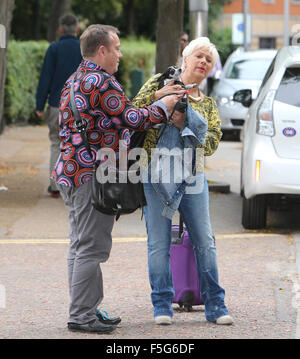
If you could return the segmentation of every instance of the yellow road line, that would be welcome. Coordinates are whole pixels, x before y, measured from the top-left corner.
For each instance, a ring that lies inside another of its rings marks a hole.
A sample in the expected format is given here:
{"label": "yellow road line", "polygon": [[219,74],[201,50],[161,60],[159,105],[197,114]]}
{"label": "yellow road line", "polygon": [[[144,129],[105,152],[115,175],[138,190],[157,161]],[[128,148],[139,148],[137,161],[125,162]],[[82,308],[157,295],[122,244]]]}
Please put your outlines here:
{"label": "yellow road line", "polygon": [[284,236],[288,234],[270,233],[257,233],[245,232],[247,233],[228,234],[217,234],[215,235],[216,239],[243,239],[262,237],[269,237]]}
{"label": "yellow road line", "polygon": [[[0,244],[69,244],[69,239],[65,238],[60,239],[54,238],[14,238],[10,239],[9,238],[5,239],[0,239]],[[248,239],[255,238],[270,237],[285,236],[288,234],[268,233],[238,233],[234,234],[215,234],[216,239]],[[113,237],[113,242],[145,242],[147,239],[147,237]]]}
{"label": "yellow road line", "polygon": [[[35,238],[31,239],[25,239],[19,238],[15,239],[0,239],[0,244],[67,244],[70,242],[69,239],[46,239],[48,238],[42,239]],[[146,241],[146,237],[128,237],[130,238],[122,237],[115,237],[117,238],[113,238],[113,242],[131,242]]]}

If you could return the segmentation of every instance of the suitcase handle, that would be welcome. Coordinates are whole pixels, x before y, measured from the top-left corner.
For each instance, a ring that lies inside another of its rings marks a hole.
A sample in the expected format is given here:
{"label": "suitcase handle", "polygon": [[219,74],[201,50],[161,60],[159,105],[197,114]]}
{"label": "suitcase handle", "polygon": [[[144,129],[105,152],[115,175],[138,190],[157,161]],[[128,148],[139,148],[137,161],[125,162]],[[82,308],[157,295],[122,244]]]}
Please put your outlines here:
{"label": "suitcase handle", "polygon": [[184,223],[182,218],[180,215],[179,224],[179,236],[181,239],[182,236]]}
{"label": "suitcase handle", "polygon": [[180,215],[179,226],[178,236],[174,234],[177,234],[173,232],[172,231],[171,238],[171,244],[182,244],[183,240],[183,235],[184,223],[182,218]]}

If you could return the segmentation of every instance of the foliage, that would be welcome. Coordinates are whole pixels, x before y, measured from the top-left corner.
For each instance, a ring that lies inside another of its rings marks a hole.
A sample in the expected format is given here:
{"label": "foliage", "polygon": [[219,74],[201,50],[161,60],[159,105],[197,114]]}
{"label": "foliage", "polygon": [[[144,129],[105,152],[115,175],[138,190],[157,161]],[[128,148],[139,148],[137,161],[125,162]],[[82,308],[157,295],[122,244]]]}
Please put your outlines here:
{"label": "foliage", "polygon": [[4,115],[8,123],[21,122],[26,122],[33,118],[33,114],[35,107],[35,96],[44,55],[46,50],[49,45],[46,41],[38,42],[33,41],[19,42],[12,40],[8,44],[7,61],[7,72],[5,90]]}
{"label": "foliage", "polygon": [[48,19],[51,9],[52,1],[46,0],[39,0],[37,8],[37,2],[32,0],[15,0],[12,22],[11,31],[11,38],[15,38],[17,40],[31,40],[46,39],[47,28],[48,26]]}
{"label": "foliage", "polygon": [[208,36],[212,42],[215,44],[217,49],[219,53],[222,64],[224,64],[229,55],[238,47],[232,44],[231,29],[229,28],[221,29],[216,29],[215,24],[220,15],[225,4],[231,3],[233,0],[209,0],[208,24]]}
{"label": "foliage", "polygon": [[210,37],[211,42],[215,44],[220,56],[221,61],[223,65],[228,57],[238,46],[239,45],[233,45],[232,42],[232,32],[230,28],[226,28],[222,29],[216,29],[209,35]]}
{"label": "foliage", "polygon": [[[36,99],[36,93],[41,69],[45,52],[49,45],[47,41],[23,41],[25,42],[11,40],[8,47],[7,64],[7,71],[5,91],[5,98],[4,113],[7,123],[23,123],[36,121],[35,113]],[[135,69],[139,68],[145,72],[145,80],[150,76],[155,60],[155,43],[142,39],[129,38],[127,39],[121,39],[121,50],[124,56],[121,58],[119,70],[116,75],[117,78],[123,86],[126,93],[130,98],[130,72]]]}
{"label": "foliage", "polygon": [[[155,37],[157,13],[157,0],[83,0],[72,0],[72,12],[79,18],[81,31],[90,24],[99,23],[112,25],[118,27],[121,33],[121,37],[125,37],[131,35],[145,36],[153,41]],[[12,36],[17,40],[46,39],[48,22],[51,9],[52,0],[15,0],[15,4],[12,25]]]}
{"label": "foliage", "polygon": [[129,97],[131,96],[130,89],[131,86],[130,81],[130,72],[136,69],[140,69],[144,71],[146,81],[150,76],[155,63],[155,43],[151,42],[148,40],[142,38],[138,40],[132,36],[128,38],[120,40],[121,44],[121,51],[123,55],[120,61],[119,71],[117,72],[116,76],[119,81],[123,86],[126,93]]}

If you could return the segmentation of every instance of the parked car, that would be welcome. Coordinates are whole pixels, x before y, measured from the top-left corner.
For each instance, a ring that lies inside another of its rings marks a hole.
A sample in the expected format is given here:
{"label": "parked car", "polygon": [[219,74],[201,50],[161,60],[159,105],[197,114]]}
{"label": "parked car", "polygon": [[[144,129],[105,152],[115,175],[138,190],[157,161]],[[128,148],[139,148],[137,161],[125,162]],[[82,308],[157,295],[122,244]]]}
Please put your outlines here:
{"label": "parked car", "polygon": [[242,225],[248,229],[257,229],[266,227],[267,213],[268,207],[279,208],[283,205],[291,206],[295,203],[300,203],[300,46],[288,46],[280,49],[270,66],[261,86],[259,93],[255,101],[251,97],[251,89],[241,90],[235,93],[233,99],[243,104],[245,108],[249,107],[243,131],[243,143],[241,159],[241,193],[243,197],[242,218]]}
{"label": "parked car", "polygon": [[219,79],[214,86],[210,95],[216,100],[221,120],[221,128],[224,134],[229,133],[233,133],[238,137],[244,123],[247,109],[239,103],[233,101],[232,98],[233,94],[238,90],[243,89],[251,89],[253,98],[256,97],[263,78],[269,66],[277,52],[277,50],[261,50],[245,51],[241,48],[239,48],[229,56],[225,64]]}

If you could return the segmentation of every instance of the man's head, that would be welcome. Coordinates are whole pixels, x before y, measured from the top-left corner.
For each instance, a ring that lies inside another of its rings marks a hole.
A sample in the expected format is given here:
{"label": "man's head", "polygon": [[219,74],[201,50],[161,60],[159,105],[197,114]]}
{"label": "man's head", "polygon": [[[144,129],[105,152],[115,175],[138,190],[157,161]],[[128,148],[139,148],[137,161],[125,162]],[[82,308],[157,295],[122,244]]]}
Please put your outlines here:
{"label": "man's head", "polygon": [[180,38],[180,52],[181,56],[184,49],[188,44],[189,40],[189,37],[187,33],[183,32],[182,31]]}
{"label": "man's head", "polygon": [[118,69],[119,64],[119,60],[122,56],[120,49],[120,41],[118,36],[119,30],[113,26],[107,25],[95,24],[89,26],[83,33],[80,38],[80,42],[81,50],[83,58],[92,61],[98,65],[104,68],[107,72],[111,74],[115,73]]}
{"label": "man's head", "polygon": [[59,24],[60,32],[66,35],[75,35],[78,30],[78,21],[76,17],[74,15],[70,14],[65,14],[67,15],[63,15],[59,20]]}

